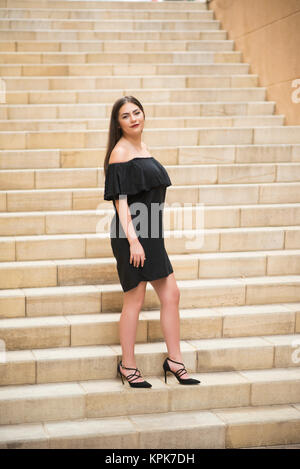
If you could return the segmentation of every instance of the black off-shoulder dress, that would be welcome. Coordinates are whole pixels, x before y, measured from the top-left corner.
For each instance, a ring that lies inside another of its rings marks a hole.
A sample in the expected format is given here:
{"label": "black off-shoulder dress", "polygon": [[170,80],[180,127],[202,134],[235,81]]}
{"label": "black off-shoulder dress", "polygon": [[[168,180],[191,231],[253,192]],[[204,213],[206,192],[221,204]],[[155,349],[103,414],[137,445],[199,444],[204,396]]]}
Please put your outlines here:
{"label": "black off-shoulder dress", "polygon": [[[162,164],[153,157],[144,157],[140,156],[125,162],[109,164],[105,180],[104,199],[113,201],[115,212],[110,228],[111,247],[117,262],[117,270],[121,285],[124,292],[136,287],[142,281],[150,281],[167,276],[172,273],[173,269],[165,248],[163,228],[163,216],[166,188],[172,184],[168,174]],[[145,252],[144,266],[134,267],[133,260],[130,265],[130,245],[122,227],[116,207],[115,200],[121,195],[126,195],[131,216],[136,234]]]}

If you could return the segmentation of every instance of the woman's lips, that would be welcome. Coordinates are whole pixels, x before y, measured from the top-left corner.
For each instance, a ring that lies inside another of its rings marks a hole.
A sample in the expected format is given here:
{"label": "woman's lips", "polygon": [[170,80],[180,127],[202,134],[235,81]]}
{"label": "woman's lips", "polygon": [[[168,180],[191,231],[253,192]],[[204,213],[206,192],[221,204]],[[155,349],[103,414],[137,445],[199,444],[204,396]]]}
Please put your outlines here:
{"label": "woman's lips", "polygon": [[139,124],[138,124],[131,126],[131,128],[133,128],[139,126]]}

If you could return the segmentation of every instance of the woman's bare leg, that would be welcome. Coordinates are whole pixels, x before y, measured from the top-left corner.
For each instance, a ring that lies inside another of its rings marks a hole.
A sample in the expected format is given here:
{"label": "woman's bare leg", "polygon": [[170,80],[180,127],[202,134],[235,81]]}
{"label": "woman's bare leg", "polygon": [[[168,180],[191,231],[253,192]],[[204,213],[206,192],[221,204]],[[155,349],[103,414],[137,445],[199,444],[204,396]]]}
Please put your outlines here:
{"label": "woman's bare leg", "polygon": [[[123,305],[119,324],[120,342],[122,350],[122,363],[124,367],[133,368],[137,368],[134,351],[139,314],[143,304],[145,295],[147,281],[141,281],[136,287],[124,293]],[[132,370],[127,370],[120,366],[122,374],[126,376],[135,372]],[[142,377],[138,379],[134,380],[134,382],[139,382],[144,381]]]}
{"label": "woman's bare leg", "polygon": [[[168,357],[175,361],[183,363],[180,347],[180,321],[179,308],[180,292],[175,279],[174,272],[166,277],[152,281],[151,284],[155,290],[160,300],[161,305],[160,310],[160,317],[161,325],[168,351]],[[168,361],[170,367],[172,371],[176,371],[183,366]],[[181,376],[182,380],[189,378],[189,374],[186,373]]]}

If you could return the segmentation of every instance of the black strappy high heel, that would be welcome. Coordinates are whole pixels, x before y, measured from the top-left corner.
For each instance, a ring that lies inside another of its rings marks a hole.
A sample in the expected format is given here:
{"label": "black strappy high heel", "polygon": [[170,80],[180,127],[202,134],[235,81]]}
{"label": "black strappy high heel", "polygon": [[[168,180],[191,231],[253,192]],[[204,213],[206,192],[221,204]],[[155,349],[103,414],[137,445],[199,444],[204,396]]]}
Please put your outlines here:
{"label": "black strappy high heel", "polygon": [[[167,383],[167,371],[173,373],[179,382],[180,384],[187,385],[193,385],[201,383],[199,380],[191,378],[186,379],[182,379],[181,376],[187,372],[183,363],[172,360],[168,357],[164,360],[163,366],[165,377],[165,383]],[[170,368],[169,363],[168,365],[168,360],[169,360],[174,363],[182,365],[183,367],[174,372]]]}
{"label": "black strappy high heel", "polygon": [[[130,386],[134,388],[151,388],[152,386],[151,384],[146,381],[140,382],[133,382],[137,379],[142,377],[140,371],[136,368],[128,368],[124,366],[123,365],[121,360],[117,367],[117,373],[119,373],[121,377],[123,385],[124,385],[123,377],[125,377],[127,380]],[[120,366],[125,369],[128,370],[134,370],[134,373],[132,373],[127,376],[126,376],[121,373]]]}

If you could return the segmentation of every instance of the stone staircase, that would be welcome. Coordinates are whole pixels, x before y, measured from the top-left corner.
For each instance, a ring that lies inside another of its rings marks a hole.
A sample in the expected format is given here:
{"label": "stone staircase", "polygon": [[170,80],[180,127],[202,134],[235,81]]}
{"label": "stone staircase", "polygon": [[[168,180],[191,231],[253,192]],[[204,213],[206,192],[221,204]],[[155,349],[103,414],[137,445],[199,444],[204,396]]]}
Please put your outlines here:
{"label": "stone staircase", "polygon": [[[237,448],[300,444],[300,127],[284,125],[284,116],[275,114],[275,103],[266,100],[266,92],[227,36],[206,5],[199,2],[122,2],[55,0],[0,0],[0,73],[6,85],[5,102],[0,105],[0,338],[5,347],[0,356],[0,448]],[[108,231],[98,221],[114,215],[112,204],[103,200],[104,186],[103,163],[112,102],[126,94],[136,96],[145,107],[146,120],[143,138],[153,155],[165,165],[173,185],[167,190],[165,242],[181,293],[180,303],[182,352],[187,369],[202,382],[199,387],[181,387],[171,375],[165,385],[161,367],[167,352],[159,321],[159,300],[149,282],[138,328],[136,349],[137,365],[153,386],[151,390],[134,390],[122,384],[116,373],[120,352],[118,327],[123,295],[111,249]],[[176,237],[176,202],[191,204],[184,209],[193,216],[199,206],[203,207],[205,233],[203,246],[194,252],[185,250],[186,237]]]}

